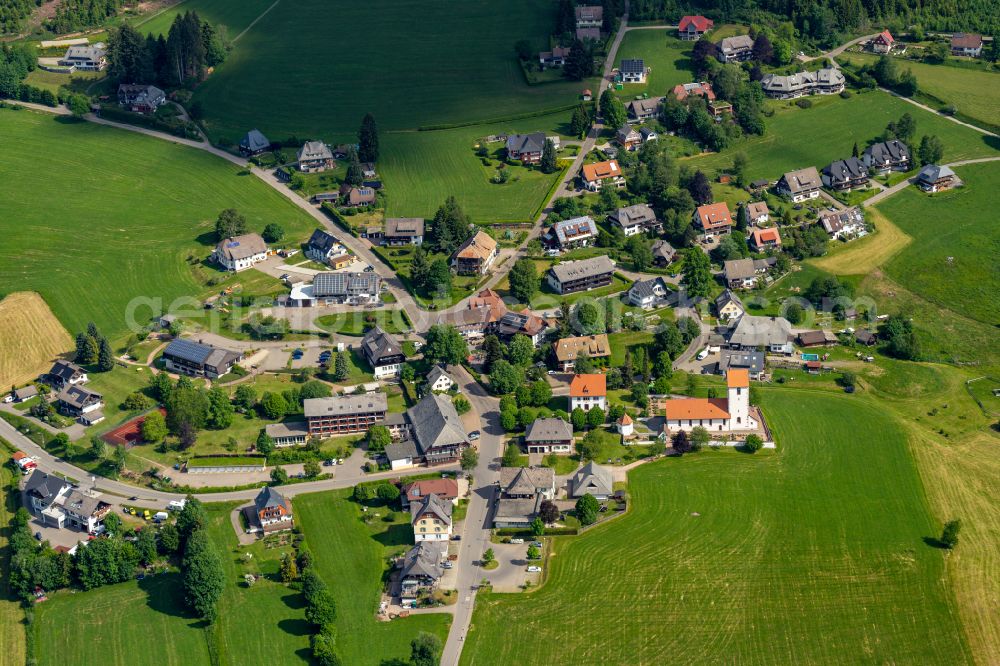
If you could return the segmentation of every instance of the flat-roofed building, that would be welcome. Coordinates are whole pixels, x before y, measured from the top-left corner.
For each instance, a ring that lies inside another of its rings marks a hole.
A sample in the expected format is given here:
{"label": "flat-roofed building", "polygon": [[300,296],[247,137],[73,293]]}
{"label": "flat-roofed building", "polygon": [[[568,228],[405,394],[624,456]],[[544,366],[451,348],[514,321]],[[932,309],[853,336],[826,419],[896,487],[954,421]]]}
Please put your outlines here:
{"label": "flat-roofed building", "polygon": [[388,409],[386,393],[373,393],[371,394],[338,396],[306,399],[303,404],[304,413],[308,426],[309,437],[325,438],[342,434],[367,431],[370,427],[385,420]]}

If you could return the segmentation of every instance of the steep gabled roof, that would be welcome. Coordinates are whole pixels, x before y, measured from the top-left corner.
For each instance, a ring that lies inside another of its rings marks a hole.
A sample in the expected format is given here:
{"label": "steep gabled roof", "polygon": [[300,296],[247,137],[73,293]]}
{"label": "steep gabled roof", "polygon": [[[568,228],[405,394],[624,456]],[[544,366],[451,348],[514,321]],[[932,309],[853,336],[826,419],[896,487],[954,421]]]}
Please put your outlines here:
{"label": "steep gabled roof", "polygon": [[450,398],[439,394],[429,393],[407,412],[414,438],[421,450],[425,453],[435,448],[464,444],[468,442],[468,435]]}
{"label": "steep gabled roof", "polygon": [[451,502],[443,499],[435,494],[427,494],[420,501],[417,508],[413,513],[412,520],[414,523],[423,516],[429,514],[437,517],[450,526],[452,522],[452,506]]}
{"label": "steep gabled roof", "polygon": [[573,377],[570,386],[570,391],[569,395],[572,397],[595,397],[606,396],[607,392],[606,385],[606,375],[602,374],[578,374]]}
{"label": "steep gabled roof", "polygon": [[610,495],[613,491],[613,478],[610,470],[591,461],[575,473],[571,481],[571,492],[573,497],[578,497],[584,494],[599,495]]}
{"label": "steep gabled roof", "polygon": [[377,325],[367,331],[362,339],[361,345],[365,353],[366,357],[377,364],[380,359],[391,356],[401,355],[403,352],[400,344],[396,338],[386,332]]}

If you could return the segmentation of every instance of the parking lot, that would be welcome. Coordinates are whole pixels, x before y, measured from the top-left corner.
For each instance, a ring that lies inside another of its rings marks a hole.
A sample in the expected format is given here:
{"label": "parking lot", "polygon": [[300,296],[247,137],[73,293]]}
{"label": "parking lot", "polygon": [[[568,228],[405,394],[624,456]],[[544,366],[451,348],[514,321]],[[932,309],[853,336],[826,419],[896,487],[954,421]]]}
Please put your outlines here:
{"label": "parking lot", "polygon": [[519,592],[523,584],[529,581],[533,584],[537,584],[541,574],[528,572],[527,567],[531,565],[541,566],[543,560],[527,561],[526,553],[531,540],[527,538],[523,544],[505,544],[501,543],[491,544],[496,559],[499,564],[498,568],[491,571],[482,570],[482,577],[488,580],[496,592]]}

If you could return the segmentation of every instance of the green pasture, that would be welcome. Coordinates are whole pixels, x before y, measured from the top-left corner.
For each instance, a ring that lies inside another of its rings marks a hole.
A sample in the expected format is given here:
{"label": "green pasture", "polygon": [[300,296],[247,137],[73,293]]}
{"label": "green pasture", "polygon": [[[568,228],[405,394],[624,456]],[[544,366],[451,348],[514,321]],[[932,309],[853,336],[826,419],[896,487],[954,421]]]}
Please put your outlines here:
{"label": "green pasture", "polygon": [[654,97],[664,96],[676,85],[693,81],[694,77],[691,55],[692,42],[686,42],[676,39],[674,31],[644,29],[627,32],[615,56],[615,66],[619,66],[622,59],[641,58],[650,70],[645,84],[624,84],[623,89],[617,93],[626,103],[634,97],[644,94]]}
{"label": "green pasture", "polygon": [[207,154],[133,133],[26,111],[0,110],[0,135],[4,136],[5,158],[0,161],[0,178],[5,184],[0,221],[0,281],[7,290],[38,290],[72,335],[92,321],[113,341],[127,336],[130,306],[139,327],[179,298],[203,295],[222,286],[209,287],[209,282],[227,277],[203,262],[214,246],[214,220],[222,209],[236,206],[248,219],[250,229],[260,231],[269,221],[282,224],[290,241],[308,237],[315,223],[280,195],[250,175],[241,175],[236,167]]}
{"label": "green pasture", "polygon": [[703,452],[638,467],[630,473],[631,514],[583,536],[555,541],[555,555],[546,564],[548,579],[538,591],[524,595],[481,594],[462,664],[508,664],[529,653],[537,663],[633,663],[755,661],[771,663],[830,663],[846,661],[953,664],[971,660],[945,577],[943,553],[924,541],[941,530],[931,518],[917,471],[909,456],[905,432],[885,411],[854,397],[770,389],[763,403],[778,440],[779,450],[750,455],[731,450]]}

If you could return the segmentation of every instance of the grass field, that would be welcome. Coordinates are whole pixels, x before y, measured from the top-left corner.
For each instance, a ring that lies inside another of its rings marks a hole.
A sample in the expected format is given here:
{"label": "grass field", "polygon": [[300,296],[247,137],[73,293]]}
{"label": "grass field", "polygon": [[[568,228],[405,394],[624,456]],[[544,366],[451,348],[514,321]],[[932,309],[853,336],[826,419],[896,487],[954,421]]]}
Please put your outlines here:
{"label": "grass field", "polygon": [[1000,231],[984,212],[991,209],[1000,185],[1000,163],[988,163],[959,168],[957,172],[967,185],[947,193],[929,196],[912,187],[879,204],[879,211],[915,240],[886,265],[886,273],[909,289],[938,305],[990,325],[1000,324],[1000,301],[996,296],[1000,288],[1000,265],[997,260]]}
{"label": "grass field", "polygon": [[689,662],[832,663],[840,661],[953,664],[971,660],[945,579],[943,554],[923,541],[941,528],[929,515],[926,500],[907,448],[906,432],[882,411],[855,398],[772,389],[765,394],[765,407],[780,444],[777,453],[751,456],[731,451],[712,451],[639,467],[630,474],[632,514],[582,537],[555,541],[546,583],[537,592],[521,595],[481,595],[462,664],[509,664],[525,653],[539,663],[660,663],[670,660]]}
{"label": "grass field", "polygon": [[402,334],[413,330],[404,310],[390,310],[382,309],[373,312],[374,320],[370,322],[366,320],[367,314],[362,312],[347,312],[320,316],[314,321],[317,325],[331,332],[343,335],[363,336],[366,330],[375,325],[380,326],[384,331],[394,334]]}
{"label": "grass field", "polygon": [[830,253],[809,262],[822,270],[839,275],[851,275],[866,274],[879,267],[910,244],[912,239],[898,227],[887,219],[877,208],[870,208],[865,211],[866,218],[875,225],[876,232],[865,237],[846,244],[840,243],[830,243]]}
{"label": "grass field", "polygon": [[5,629],[0,634],[0,664],[20,665],[25,663],[26,649],[24,622],[24,613],[19,602],[10,597],[7,585],[8,577],[8,525],[20,504],[17,486],[17,478],[9,463],[10,453],[4,445],[0,442],[0,515],[0,625]]}
{"label": "grass field", "polygon": [[272,4],[274,0],[242,0],[238,2],[213,2],[205,0],[182,0],[163,11],[143,18],[137,23],[143,33],[166,36],[175,17],[187,11],[196,11],[201,19],[206,20],[216,26],[224,27],[228,37],[234,39],[249,26],[251,22]]}
{"label": "grass field", "polygon": [[[179,297],[205,295],[208,279],[221,275],[214,269],[187,262],[187,258],[205,259],[214,243],[214,221],[221,210],[235,205],[248,219],[250,228],[259,231],[269,222],[280,222],[291,242],[307,237],[314,227],[313,221],[274,191],[251,176],[240,176],[235,166],[204,153],[135,134],[86,123],[75,123],[27,111],[0,110],[0,132],[5,138],[5,159],[0,162],[0,178],[5,184],[0,221],[0,282],[5,289],[38,291],[71,335],[93,320],[112,341],[127,334],[127,314],[132,298],[153,299],[167,305]],[[145,325],[155,312],[144,306],[134,312],[138,325]]]}
{"label": "grass field", "polygon": [[360,507],[348,499],[349,490],[327,493],[301,495],[295,498],[296,517],[306,534],[318,571],[330,587],[337,604],[337,644],[342,662],[354,666],[374,665],[391,658],[408,658],[410,650],[409,644],[419,631],[435,633],[444,641],[451,616],[446,614],[417,615],[384,623],[375,620],[386,557],[404,551],[412,542],[412,531],[408,522],[408,514],[397,512],[391,525],[375,519],[371,528],[362,521]]}
{"label": "grass field", "polygon": [[[920,91],[925,92],[955,107],[959,112],[974,120],[980,120],[995,126],[1000,124],[1000,73],[945,65],[936,65],[906,60],[897,60],[900,70],[910,69],[917,78]],[[861,53],[848,53],[841,56],[839,60],[857,64],[875,63],[876,59],[873,55]]]}
{"label": "grass field", "polygon": [[897,120],[903,113],[909,113],[915,118],[917,139],[926,134],[936,135],[944,142],[944,162],[995,155],[996,149],[988,137],[922,110],[883,92],[875,91],[842,99],[838,96],[816,96],[809,98],[813,108],[801,109],[788,101],[768,103],[775,111],[774,116],[766,119],[766,135],[739,141],[723,152],[682,160],[688,166],[714,172],[731,167],[734,153],[743,151],[749,158],[748,179],[767,178],[776,181],[784,172],[811,165],[821,168],[833,160],[849,156],[855,140],[863,150],[866,143],[882,133],[889,122]]}
{"label": "grass field", "polygon": [[11,294],[0,300],[0,386],[7,388],[35,379],[40,373],[47,372],[56,357],[73,349],[73,340],[53,314],[42,298],[35,292],[19,292]]}
{"label": "grass field", "polygon": [[692,43],[676,39],[674,31],[658,30],[639,30],[627,32],[614,59],[617,66],[623,58],[641,58],[650,69],[646,84],[625,84],[623,90],[618,93],[625,102],[638,95],[646,93],[654,97],[663,96],[677,84],[691,82],[694,78],[690,57]]}
{"label": "grass field", "polygon": [[[363,6],[344,0],[279,1],[238,43],[226,62],[198,89],[195,98],[204,104],[207,126],[214,137],[237,139],[251,127],[258,127],[275,140],[293,136],[306,138],[354,135],[364,113],[374,112],[383,129],[409,129],[422,126],[486,120],[572,104],[587,83],[562,82],[528,87],[515,56],[514,42],[528,38],[537,50],[547,45],[547,37],[554,29],[556,1],[511,0],[501,13],[487,0],[429,5],[415,0],[376,0]],[[239,0],[190,0],[181,6],[235,25],[236,32],[271,4],[265,0],[246,3]],[[147,28],[162,30],[169,18],[165,16],[148,23]],[[336,35],[337,54],[325,56],[331,35]]]}
{"label": "grass field", "polygon": [[158,575],[82,593],[57,595],[37,607],[34,626],[37,661],[40,666],[53,666],[70,663],[115,666],[184,666],[210,663],[207,634],[200,620],[189,616],[183,605],[183,590],[180,573]]}

